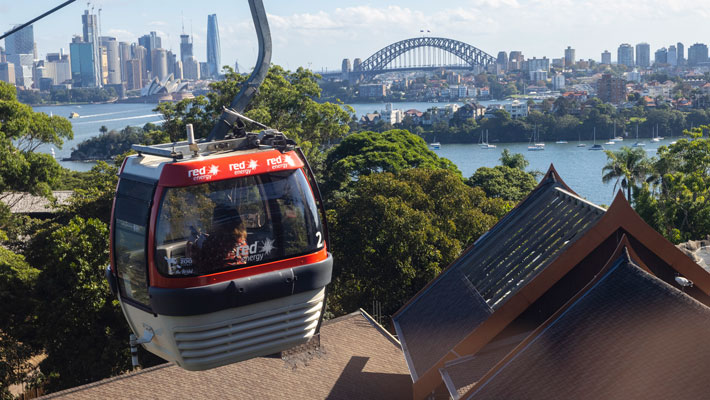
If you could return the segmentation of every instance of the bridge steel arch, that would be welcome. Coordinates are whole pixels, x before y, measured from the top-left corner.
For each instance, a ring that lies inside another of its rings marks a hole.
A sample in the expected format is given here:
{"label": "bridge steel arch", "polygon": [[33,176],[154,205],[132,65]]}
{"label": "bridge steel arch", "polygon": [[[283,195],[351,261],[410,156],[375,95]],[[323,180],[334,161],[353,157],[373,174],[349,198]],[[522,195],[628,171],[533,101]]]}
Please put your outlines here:
{"label": "bridge steel arch", "polygon": [[476,66],[482,66],[486,67],[495,63],[496,59],[492,56],[475,47],[460,41],[446,38],[436,37],[419,37],[415,38],[407,39],[386,46],[362,62],[359,69],[352,72],[357,72],[368,75],[373,75],[381,72],[386,71],[386,66],[398,57],[412,50],[422,47],[433,47],[442,49],[458,57],[466,63],[472,68]]}

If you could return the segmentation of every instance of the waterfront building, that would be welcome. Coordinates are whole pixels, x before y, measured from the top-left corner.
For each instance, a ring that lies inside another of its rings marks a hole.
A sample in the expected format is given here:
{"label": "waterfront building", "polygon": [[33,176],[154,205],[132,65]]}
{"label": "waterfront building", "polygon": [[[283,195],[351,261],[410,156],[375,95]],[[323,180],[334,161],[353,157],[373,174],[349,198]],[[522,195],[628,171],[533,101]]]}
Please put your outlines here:
{"label": "waterfront building", "polygon": [[168,75],[167,62],[167,53],[165,49],[157,48],[152,50],[151,56],[152,64],[151,72],[153,77],[161,80],[165,79]]}
{"label": "waterfront building", "polygon": [[634,49],[631,45],[627,43],[623,43],[618,47],[617,56],[617,63],[621,65],[625,65],[629,67],[634,67]]}
{"label": "waterfront building", "polygon": [[560,91],[564,89],[565,87],[565,76],[562,74],[558,73],[552,77],[553,90]]}
{"label": "waterfront building", "polygon": [[654,55],[655,64],[660,65],[667,64],[668,62],[668,53],[667,49],[664,47],[657,50]]}
{"label": "waterfront building", "polygon": [[72,80],[74,86],[81,87],[95,87],[99,86],[99,77],[96,73],[97,69],[96,65],[97,61],[95,55],[93,44],[86,42],[76,35],[70,45],[70,53]]}
{"label": "waterfront building", "polygon": [[115,37],[106,37],[104,36],[100,38],[101,46],[106,48],[107,68],[107,84],[115,85],[121,83],[121,67],[119,45]]}
{"label": "waterfront building", "polygon": [[42,65],[40,70],[40,62],[35,63],[37,71],[38,70],[42,72],[35,75],[40,78],[47,78],[51,79],[50,85],[63,84],[67,82],[71,82],[72,77],[71,74],[71,67],[68,55],[62,55],[59,53],[48,53],[45,61],[41,63]]}
{"label": "waterfront building", "polygon": [[193,56],[193,41],[191,36],[184,33],[180,35],[180,60],[184,63],[189,58]]}
{"label": "waterfront building", "polygon": [[605,50],[601,55],[601,64],[607,65],[611,65],[611,54],[609,51]]}
{"label": "waterfront building", "polygon": [[0,81],[8,83],[15,86],[15,67],[14,63],[6,62],[0,62]]}
{"label": "waterfront building", "polygon": [[650,59],[650,44],[643,42],[645,43],[640,43],[636,45],[636,61],[635,65],[643,68],[647,68],[651,66]]}
{"label": "waterfront building", "polygon": [[143,68],[141,59],[131,59],[126,62],[126,88],[130,90],[142,89],[143,75]]}
{"label": "waterfront building", "polygon": [[386,96],[386,85],[382,84],[360,84],[359,87],[359,98],[381,98]]}
{"label": "waterfront building", "polygon": [[189,80],[196,80],[200,79],[200,70],[199,63],[195,57],[191,56],[186,59],[183,64],[183,75],[184,79]]}
{"label": "waterfront building", "polygon": [[[98,19],[96,14],[90,14],[88,8],[82,16],[83,37],[82,35],[83,42],[89,44],[91,47],[90,51],[93,53],[92,61],[89,65],[88,61],[84,64],[87,66],[92,65],[90,66],[95,70],[93,71],[94,77],[92,81],[96,83],[90,86],[101,86],[102,84],[101,53],[98,34]],[[84,47],[81,52],[83,57],[86,58],[85,52],[88,50]],[[88,80],[82,79],[83,82],[89,82]]]}
{"label": "waterfront building", "polygon": [[576,58],[575,57],[575,49],[572,49],[569,45],[564,51],[565,67],[572,67],[575,63]]}
{"label": "waterfront building", "polygon": [[216,79],[219,75],[222,67],[221,62],[221,52],[219,31],[217,17],[216,13],[208,16],[207,35],[207,52],[208,76]]}
{"label": "waterfront building", "polygon": [[700,64],[708,61],[708,48],[706,44],[700,43],[696,43],[688,48],[688,65],[692,66],[696,66]]}
{"label": "waterfront building", "polygon": [[610,74],[603,74],[597,83],[597,95],[602,101],[614,104],[618,104],[626,101],[626,90],[625,81],[623,78],[615,77]]}
{"label": "waterfront building", "polygon": [[401,123],[405,115],[402,109],[393,109],[392,103],[387,103],[385,106],[385,110],[380,113],[380,118],[391,125],[393,125],[397,123]]}
{"label": "waterfront building", "polygon": [[143,36],[138,39],[138,44],[142,46],[146,49],[146,54],[147,56],[144,65],[147,70],[152,72],[152,51],[157,48],[162,48],[162,40],[155,31],[151,31],[150,33]]}
{"label": "waterfront building", "polygon": [[671,45],[668,47],[667,60],[668,64],[672,66],[676,66],[677,64],[677,50],[675,45]]}
{"label": "waterfront building", "polygon": [[104,85],[108,83],[108,60],[107,51],[106,47],[100,46],[99,49],[99,60],[101,75],[101,84]]}

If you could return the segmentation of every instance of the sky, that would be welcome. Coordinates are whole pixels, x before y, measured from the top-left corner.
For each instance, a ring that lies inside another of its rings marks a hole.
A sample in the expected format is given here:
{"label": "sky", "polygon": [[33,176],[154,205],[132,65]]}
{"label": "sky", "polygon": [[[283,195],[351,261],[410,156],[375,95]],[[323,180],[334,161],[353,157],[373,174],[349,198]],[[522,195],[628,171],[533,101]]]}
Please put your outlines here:
{"label": "sky", "polygon": [[[422,29],[432,31],[428,35],[461,40],[494,56],[500,51],[520,50],[528,58],[536,57],[561,58],[567,45],[575,48],[577,59],[600,59],[602,51],[609,50],[616,62],[616,50],[620,43],[651,43],[651,57],[658,48],[681,42],[687,47],[696,42],[710,43],[710,0],[689,1],[682,0],[465,0],[436,2],[417,0],[378,2],[342,0],[264,0],[273,39],[272,63],[293,70],[301,66],[318,71],[339,69],[343,58],[366,58],[391,43],[420,35]],[[199,61],[206,61],[207,16],[214,13],[218,15],[223,65],[239,63],[241,72],[249,71],[256,62],[257,42],[247,1],[206,1],[96,0],[90,4],[96,14],[101,8],[101,35],[115,37],[120,41],[136,42],[139,36],[155,30],[162,38],[163,47],[179,54],[179,36],[183,30],[194,35],[194,53]],[[63,48],[67,51],[73,35],[82,34],[81,15],[87,7],[87,2],[78,1],[34,24],[34,35],[40,57]],[[0,31],[7,31],[16,24],[23,23],[60,4],[64,0],[0,0]]]}

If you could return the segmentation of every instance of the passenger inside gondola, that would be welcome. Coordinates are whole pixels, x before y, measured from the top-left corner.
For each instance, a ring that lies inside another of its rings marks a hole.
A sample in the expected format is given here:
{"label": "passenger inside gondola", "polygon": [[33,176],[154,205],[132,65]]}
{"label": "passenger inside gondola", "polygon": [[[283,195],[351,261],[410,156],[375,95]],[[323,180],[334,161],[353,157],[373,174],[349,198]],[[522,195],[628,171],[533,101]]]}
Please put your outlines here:
{"label": "passenger inside gondola", "polygon": [[237,210],[231,206],[221,204],[214,208],[212,226],[209,233],[203,235],[188,243],[188,256],[192,258],[198,273],[206,273],[226,267],[246,264],[249,252],[246,227]]}

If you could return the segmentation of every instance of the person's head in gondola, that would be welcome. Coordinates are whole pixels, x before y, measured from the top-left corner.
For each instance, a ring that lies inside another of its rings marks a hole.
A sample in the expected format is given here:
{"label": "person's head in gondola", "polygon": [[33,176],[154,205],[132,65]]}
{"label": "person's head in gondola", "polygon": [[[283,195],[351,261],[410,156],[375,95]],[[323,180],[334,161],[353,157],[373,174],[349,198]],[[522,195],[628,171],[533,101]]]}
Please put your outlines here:
{"label": "person's head in gondola", "polygon": [[213,213],[212,228],[212,235],[227,236],[235,237],[236,241],[245,240],[247,235],[245,224],[244,224],[238,211],[233,206],[222,204],[218,204],[215,208]]}

